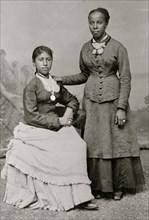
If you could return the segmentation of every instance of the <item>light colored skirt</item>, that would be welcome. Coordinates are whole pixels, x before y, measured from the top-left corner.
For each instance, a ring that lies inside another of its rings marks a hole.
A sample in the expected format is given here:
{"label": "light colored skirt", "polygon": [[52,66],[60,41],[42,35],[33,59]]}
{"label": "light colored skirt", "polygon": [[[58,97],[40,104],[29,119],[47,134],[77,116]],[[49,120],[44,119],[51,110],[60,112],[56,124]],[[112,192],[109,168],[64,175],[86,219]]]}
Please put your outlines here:
{"label": "light colored skirt", "polygon": [[79,136],[74,127],[65,127],[56,132],[19,123],[19,124],[14,130],[14,139],[11,140],[8,147],[8,151],[6,157],[6,162],[1,174],[3,178],[7,177],[6,191],[5,194],[4,201],[10,204],[18,206],[20,208],[28,207],[35,208],[42,208],[57,211],[66,211],[82,203],[93,199],[94,198],[91,193],[90,181],[87,175],[86,154],[86,144]]}

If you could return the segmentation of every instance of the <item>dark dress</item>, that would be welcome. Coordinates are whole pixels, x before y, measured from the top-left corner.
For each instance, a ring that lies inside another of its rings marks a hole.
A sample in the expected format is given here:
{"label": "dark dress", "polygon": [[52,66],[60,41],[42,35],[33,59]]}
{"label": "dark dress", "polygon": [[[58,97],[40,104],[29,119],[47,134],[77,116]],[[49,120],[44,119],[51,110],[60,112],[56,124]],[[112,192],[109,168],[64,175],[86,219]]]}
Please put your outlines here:
{"label": "dark dress", "polygon": [[[119,42],[108,36],[103,53],[99,55],[95,55],[92,53],[93,49],[91,41],[88,42],[83,45],[80,55],[80,65],[81,73],[79,74],[61,77],[64,85],[75,85],[87,82],[86,83],[84,91],[83,106],[86,112],[86,120],[84,138],[87,144],[88,154],[88,173],[92,183],[92,189],[93,193],[98,191],[105,192],[110,192],[122,190],[129,191],[136,191],[136,189],[141,189],[144,184],[144,178],[140,158],[140,153],[135,130],[132,120],[131,113],[128,101],[131,88],[131,76],[127,51],[125,47]],[[122,109],[126,111],[127,120],[123,128],[119,128],[114,122],[115,115],[118,108]]]}

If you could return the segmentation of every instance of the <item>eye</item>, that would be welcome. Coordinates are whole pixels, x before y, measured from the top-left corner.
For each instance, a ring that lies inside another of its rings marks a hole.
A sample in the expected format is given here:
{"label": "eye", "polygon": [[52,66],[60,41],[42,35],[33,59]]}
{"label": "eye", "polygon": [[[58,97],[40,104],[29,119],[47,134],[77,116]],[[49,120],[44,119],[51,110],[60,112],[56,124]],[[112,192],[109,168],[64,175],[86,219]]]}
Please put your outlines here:
{"label": "eye", "polygon": [[103,22],[101,21],[96,22],[101,25]]}
{"label": "eye", "polygon": [[38,58],[39,61],[43,61],[43,58]]}
{"label": "eye", "polygon": [[95,23],[92,21],[90,21],[89,24],[92,25]]}
{"label": "eye", "polygon": [[51,61],[53,59],[50,57],[46,59],[48,60],[46,61]]}

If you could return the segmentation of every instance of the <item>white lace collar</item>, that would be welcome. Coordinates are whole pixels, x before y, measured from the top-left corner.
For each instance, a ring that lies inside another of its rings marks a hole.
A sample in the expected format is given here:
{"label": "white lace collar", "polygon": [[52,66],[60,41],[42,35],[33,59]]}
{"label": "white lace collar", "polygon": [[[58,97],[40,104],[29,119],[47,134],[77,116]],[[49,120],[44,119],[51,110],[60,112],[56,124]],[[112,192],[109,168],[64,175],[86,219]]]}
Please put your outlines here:
{"label": "white lace collar", "polygon": [[43,85],[45,89],[53,94],[55,93],[53,92],[59,92],[60,88],[56,81],[54,80],[50,74],[49,73],[49,78],[48,79],[41,74],[40,73],[36,73],[36,77],[40,79],[43,84]]}

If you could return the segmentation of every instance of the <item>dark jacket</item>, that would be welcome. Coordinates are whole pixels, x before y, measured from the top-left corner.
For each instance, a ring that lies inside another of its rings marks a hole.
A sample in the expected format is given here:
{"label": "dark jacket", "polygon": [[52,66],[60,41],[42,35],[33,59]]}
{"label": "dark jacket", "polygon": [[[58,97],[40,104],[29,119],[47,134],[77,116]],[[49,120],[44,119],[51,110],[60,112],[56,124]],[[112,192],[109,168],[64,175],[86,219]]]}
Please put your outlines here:
{"label": "dark jacket", "polygon": [[29,83],[24,90],[23,98],[24,112],[24,119],[27,124],[39,127],[51,129],[49,130],[58,130],[61,126],[59,122],[59,116],[57,110],[56,104],[59,103],[67,107],[73,108],[74,112],[76,112],[77,111],[79,107],[79,103],[76,97],[69,93],[67,89],[65,88],[60,84],[59,83],[60,88],[59,92],[55,93],[56,99],[55,101],[51,101],[50,97],[51,93],[46,90],[43,85],[40,79],[39,79],[35,76]]}
{"label": "dark jacket", "polygon": [[101,103],[113,100],[118,99],[118,106],[116,107],[126,110],[128,103],[128,99],[130,94],[131,84],[131,76],[127,51],[125,47],[119,42],[111,38],[104,49],[104,52],[100,55],[96,56],[92,53],[93,49],[91,41],[88,42],[83,45],[80,55],[80,65],[81,73],[79,74],[67,76],[62,77],[62,81],[64,85],[74,85],[81,84],[86,82],[84,93],[85,98],[88,98],[94,102]]}

